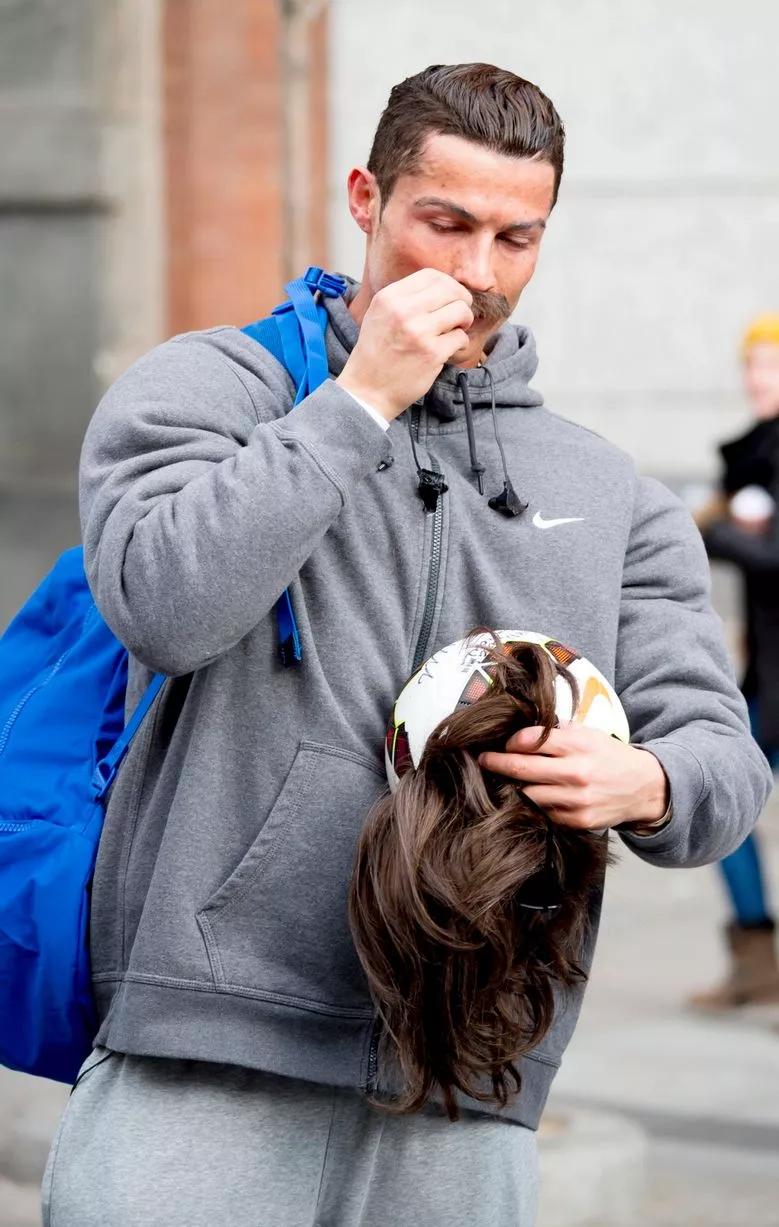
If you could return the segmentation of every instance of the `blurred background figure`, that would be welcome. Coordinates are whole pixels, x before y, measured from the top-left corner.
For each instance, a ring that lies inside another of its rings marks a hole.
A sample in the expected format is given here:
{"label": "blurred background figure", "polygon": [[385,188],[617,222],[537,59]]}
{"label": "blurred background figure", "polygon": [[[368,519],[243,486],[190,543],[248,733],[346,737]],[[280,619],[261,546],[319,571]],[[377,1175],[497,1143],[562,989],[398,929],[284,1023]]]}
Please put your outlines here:
{"label": "blurred background figure", "polygon": [[[696,515],[710,558],[735,563],[743,578],[744,666],[742,690],[748,702],[753,733],[775,770],[779,767],[779,523],[776,514],[779,479],[779,313],[758,316],[747,329],[742,346],[744,381],[755,422],[748,431],[719,447],[722,469],[720,492]],[[721,866],[733,914],[725,930],[730,957],[729,971],[724,981],[710,990],[693,993],[691,1004],[700,1009],[729,1009],[748,1004],[779,1001],[779,974],[775,942],[775,918],[768,894],[758,837],[753,833]]]}

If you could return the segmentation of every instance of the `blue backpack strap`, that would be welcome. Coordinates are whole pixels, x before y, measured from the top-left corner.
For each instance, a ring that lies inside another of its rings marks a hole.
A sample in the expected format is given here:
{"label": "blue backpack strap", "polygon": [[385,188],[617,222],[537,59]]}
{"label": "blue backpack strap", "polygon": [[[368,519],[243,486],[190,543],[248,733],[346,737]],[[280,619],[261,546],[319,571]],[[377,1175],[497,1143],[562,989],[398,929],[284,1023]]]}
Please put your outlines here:
{"label": "blue backpack strap", "polygon": [[302,652],[299,634],[295,618],[289,589],[286,589],[276,603],[276,612],[279,648],[281,662],[284,667],[288,667],[295,663],[299,663],[302,658]]}
{"label": "blue backpack strap", "polygon": [[308,394],[307,362],[296,315],[290,304],[284,304],[284,310],[276,309],[271,318],[276,327],[282,351],[282,361],[297,387],[296,404]]}
{"label": "blue backpack strap", "polygon": [[287,369],[297,387],[296,403],[303,399],[323,383],[330,376],[324,337],[327,325],[327,312],[323,305],[316,303],[313,296],[317,292],[324,297],[339,297],[345,292],[346,283],[343,279],[333,276],[316,266],[311,266],[303,277],[290,282],[285,287],[290,299],[275,308],[270,316],[245,326],[241,331],[261,344]]}
{"label": "blue backpack strap", "polygon": [[241,331],[263,346],[284,366],[284,356],[278,328],[275,319],[271,316],[254,322],[244,326]]}
{"label": "blue backpack strap", "polygon": [[296,316],[290,302],[276,308],[271,316],[244,327],[242,331],[257,341],[274,356],[292,377],[297,389],[297,393],[294,404],[299,403],[308,393],[306,357]]}
{"label": "blue backpack strap", "polygon": [[143,722],[166,679],[166,675],[156,674],[147,688],[136,707],[131,718],[107,755],[97,764],[92,777],[92,785],[97,800],[102,801],[111,787],[119,767],[135,735]]}
{"label": "blue backpack strap", "polygon": [[[242,331],[260,343],[285,367],[296,384],[297,392],[294,402],[295,406],[328,379],[329,371],[325,341],[327,314],[325,307],[315,301],[314,294],[318,292],[324,297],[339,297],[346,291],[346,281],[327,273],[319,267],[311,266],[303,277],[290,282],[285,287],[290,300],[275,308],[270,316],[245,326]],[[276,612],[281,663],[286,667],[299,662],[302,658],[300,639],[288,588],[277,601]]]}
{"label": "blue backpack strap", "polygon": [[[326,381],[329,375],[327,356],[318,308],[312,296],[312,287],[306,279],[289,282],[285,287],[290,299],[290,304],[296,320],[305,355],[305,368],[303,375],[305,382],[305,396],[313,391]],[[285,320],[292,318],[288,310],[284,315]]]}

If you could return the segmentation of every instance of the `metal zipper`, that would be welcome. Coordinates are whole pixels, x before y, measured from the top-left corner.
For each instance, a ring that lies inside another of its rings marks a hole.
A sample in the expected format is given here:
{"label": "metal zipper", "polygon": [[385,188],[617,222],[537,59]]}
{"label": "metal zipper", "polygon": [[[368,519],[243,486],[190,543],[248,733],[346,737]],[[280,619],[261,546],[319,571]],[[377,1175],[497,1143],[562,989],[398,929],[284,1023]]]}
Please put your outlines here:
{"label": "metal zipper", "polygon": [[61,656],[51,668],[46,676],[27,691],[19,701],[9,716],[0,736],[0,756],[4,751],[12,728],[28,701],[52,679],[61,668],[71,649],[69,648]]}
{"label": "metal zipper", "polygon": [[[37,692],[46,686],[59,671],[68,657],[77,645],[73,642],[62,654],[43,678],[29,689],[18,702],[8,717],[0,735],[0,756],[4,751],[13,727],[27,703]],[[87,611],[81,627],[80,638],[85,635],[91,623],[97,615],[97,609],[93,604]]]}
{"label": "metal zipper", "polygon": [[[426,658],[428,643],[434,617],[440,572],[443,520],[443,495],[439,495],[433,515],[434,519],[432,533],[431,555],[426,597],[421,628],[412,664],[412,673],[416,671]],[[416,404],[412,409],[412,427],[417,442],[419,442],[419,433],[421,410]],[[435,457],[428,450],[427,455],[433,472],[442,472]]]}
{"label": "metal zipper", "polygon": [[32,820],[28,821],[4,823],[0,823],[0,834],[11,833],[20,833],[26,830],[32,825]]}
{"label": "metal zipper", "polygon": [[374,1020],[368,1057],[366,1076],[365,1090],[367,1094],[372,1094],[376,1092],[377,1086],[378,1053],[381,1035],[381,1021],[378,1017]]}

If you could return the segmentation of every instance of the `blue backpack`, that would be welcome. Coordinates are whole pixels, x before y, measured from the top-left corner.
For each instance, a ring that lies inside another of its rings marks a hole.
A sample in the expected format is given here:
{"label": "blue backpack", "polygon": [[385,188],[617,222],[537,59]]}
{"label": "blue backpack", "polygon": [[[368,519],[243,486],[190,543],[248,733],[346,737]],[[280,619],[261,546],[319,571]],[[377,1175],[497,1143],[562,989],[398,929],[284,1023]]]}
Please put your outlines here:
{"label": "blue backpack", "polygon": [[[124,755],[166,679],[156,675],[124,728],[128,655],[97,612],[86,580],[81,547],[66,552],[0,638],[0,1065],[70,1083],[91,1049],[98,1026],[92,995],[88,946],[89,893],[107,796]],[[296,404],[329,377],[324,338],[327,310],[312,297],[316,291],[330,298],[344,293],[345,282],[311,267],[304,277],[285,286],[290,300],[243,331],[270,351],[287,369],[297,386]],[[276,605],[281,660],[287,667],[301,660],[300,642],[289,595],[286,591]]]}

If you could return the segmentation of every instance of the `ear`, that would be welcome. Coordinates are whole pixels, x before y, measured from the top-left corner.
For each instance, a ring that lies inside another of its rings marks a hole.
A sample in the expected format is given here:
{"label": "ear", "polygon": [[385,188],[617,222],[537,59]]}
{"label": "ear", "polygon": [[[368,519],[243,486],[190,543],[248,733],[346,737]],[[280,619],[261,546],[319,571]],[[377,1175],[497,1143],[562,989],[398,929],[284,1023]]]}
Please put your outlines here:
{"label": "ear", "polygon": [[347,182],[347,189],[350,212],[362,231],[368,235],[373,233],[380,211],[380,194],[375,177],[366,167],[356,167],[350,172]]}

